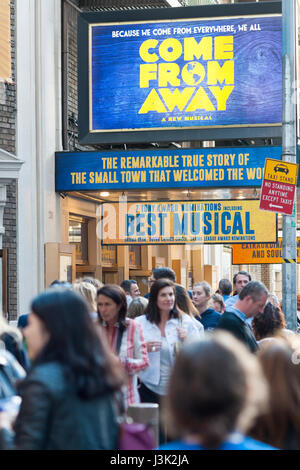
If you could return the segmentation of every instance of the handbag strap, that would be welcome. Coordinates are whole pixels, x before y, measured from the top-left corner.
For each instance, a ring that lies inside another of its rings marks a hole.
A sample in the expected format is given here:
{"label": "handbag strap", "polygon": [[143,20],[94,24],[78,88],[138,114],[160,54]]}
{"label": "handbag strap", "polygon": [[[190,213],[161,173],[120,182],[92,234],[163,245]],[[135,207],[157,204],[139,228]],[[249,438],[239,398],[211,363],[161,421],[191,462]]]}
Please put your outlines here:
{"label": "handbag strap", "polygon": [[122,339],[124,330],[123,331],[123,326],[121,325],[119,325],[118,332],[117,342],[116,349],[117,355],[119,355]]}
{"label": "handbag strap", "polygon": [[[119,417],[119,421],[125,418],[125,408],[123,402],[122,392],[117,390],[114,394],[114,400],[117,407],[117,413]],[[116,350],[117,355],[119,355],[124,330],[122,325],[119,324],[118,333],[117,339]]]}

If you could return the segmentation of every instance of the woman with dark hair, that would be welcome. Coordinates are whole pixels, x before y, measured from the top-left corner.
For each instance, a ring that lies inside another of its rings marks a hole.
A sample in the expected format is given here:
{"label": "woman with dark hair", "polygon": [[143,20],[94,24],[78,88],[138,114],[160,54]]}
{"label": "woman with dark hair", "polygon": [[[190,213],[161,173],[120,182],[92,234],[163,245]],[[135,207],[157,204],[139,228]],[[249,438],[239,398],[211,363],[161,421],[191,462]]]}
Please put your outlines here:
{"label": "woman with dark hair", "polygon": [[52,450],[115,449],[117,445],[118,430],[113,399],[113,393],[120,388],[122,382],[120,370],[113,363],[90,316],[88,306],[84,299],[71,290],[50,289],[35,298],[32,302],[28,325],[24,331],[28,347],[28,353],[33,365],[28,375],[19,387],[19,393],[22,399],[21,407],[14,426],[15,434],[2,428],[0,434],[1,448],[10,448],[38,450]]}
{"label": "woman with dark hair", "polygon": [[194,321],[189,315],[180,312],[176,306],[175,299],[175,285],[170,279],[159,279],[151,285],[148,305],[145,311],[145,314],[136,318],[135,322],[140,324],[142,327],[149,355],[149,367],[143,372],[139,374],[141,382],[140,393],[142,402],[160,403],[162,398],[166,393],[168,383],[171,370],[174,362],[177,346],[188,338],[190,339],[200,339],[201,335]]}
{"label": "woman with dark hair", "polygon": [[144,339],[141,326],[137,324],[131,319],[126,317],[127,311],[127,302],[125,292],[118,285],[108,284],[97,290],[97,304],[99,320],[103,328],[109,345],[114,354],[118,356],[128,376],[128,378],[124,392],[125,409],[131,404],[140,402],[137,386],[137,374],[147,368],[149,363],[146,345]]}
{"label": "woman with dark hair", "polygon": [[264,308],[263,312],[258,314],[253,318],[251,326],[256,339],[259,342],[275,336],[279,333],[284,331],[286,325],[285,318],[280,308],[273,305],[272,303],[268,302]]}
{"label": "woman with dark hair", "polygon": [[246,437],[245,433],[257,415],[263,411],[267,405],[268,393],[268,388],[258,361],[255,356],[248,352],[243,344],[228,333],[222,332],[217,332],[202,341],[189,345],[180,352],[174,366],[168,388],[168,394],[165,401],[165,419],[178,440],[159,446],[163,450],[272,450],[270,446]]}

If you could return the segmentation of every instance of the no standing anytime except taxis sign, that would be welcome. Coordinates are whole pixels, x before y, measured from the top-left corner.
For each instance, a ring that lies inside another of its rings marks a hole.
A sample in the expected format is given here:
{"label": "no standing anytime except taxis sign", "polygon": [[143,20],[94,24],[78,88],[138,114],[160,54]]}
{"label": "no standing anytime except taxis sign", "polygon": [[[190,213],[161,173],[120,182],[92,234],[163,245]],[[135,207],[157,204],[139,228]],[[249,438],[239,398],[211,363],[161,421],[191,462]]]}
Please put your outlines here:
{"label": "no standing anytime except taxis sign", "polygon": [[264,174],[261,191],[260,203],[259,208],[266,211],[282,213],[286,215],[292,215],[293,211],[295,192],[297,181],[298,164],[297,164],[270,159],[265,160]]}

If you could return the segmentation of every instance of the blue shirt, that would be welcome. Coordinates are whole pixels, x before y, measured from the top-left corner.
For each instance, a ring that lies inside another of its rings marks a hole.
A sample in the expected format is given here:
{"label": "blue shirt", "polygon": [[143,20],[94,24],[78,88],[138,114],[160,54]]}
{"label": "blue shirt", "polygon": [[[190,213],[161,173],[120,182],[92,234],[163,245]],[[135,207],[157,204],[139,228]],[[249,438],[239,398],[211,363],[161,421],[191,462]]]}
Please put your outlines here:
{"label": "blue shirt", "polygon": [[245,323],[251,328],[249,329],[251,329],[253,317],[248,318],[245,314],[237,309],[233,306],[229,306],[231,307],[226,308],[226,311],[234,313],[237,316]]}
{"label": "blue shirt", "polygon": [[232,306],[229,307],[225,309],[226,312],[231,312],[237,316],[239,318],[245,323],[247,323],[247,321],[248,317],[242,312],[236,308]]}
{"label": "blue shirt", "polygon": [[[227,440],[222,443],[216,450],[279,450],[269,445],[245,436],[237,432],[230,435]],[[209,450],[198,444],[194,444],[188,443],[180,440],[171,442],[162,445],[157,449],[162,450]]]}
{"label": "blue shirt", "polygon": [[228,307],[230,307],[235,304],[236,300],[237,301],[239,297],[239,295],[237,294],[233,296],[229,296],[225,302],[225,309],[226,311]]}
{"label": "blue shirt", "polygon": [[201,322],[205,330],[209,329],[213,329],[217,327],[220,319],[221,318],[221,314],[210,308],[208,309],[202,313],[200,317],[197,316],[196,319]]}

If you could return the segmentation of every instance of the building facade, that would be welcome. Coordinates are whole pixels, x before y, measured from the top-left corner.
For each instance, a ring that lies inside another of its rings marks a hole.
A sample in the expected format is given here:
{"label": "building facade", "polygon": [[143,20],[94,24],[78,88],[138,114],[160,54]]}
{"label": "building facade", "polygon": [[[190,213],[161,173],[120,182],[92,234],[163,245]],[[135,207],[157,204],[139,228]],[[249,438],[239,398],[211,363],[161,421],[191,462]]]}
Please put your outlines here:
{"label": "building facade", "polygon": [[15,51],[16,35],[15,0],[0,3],[0,7],[2,31],[1,40],[0,81],[0,195],[0,244],[1,251],[0,270],[1,280],[0,284],[2,308],[3,315],[7,318],[13,319],[17,318],[18,308],[17,259],[17,221],[18,199],[18,176],[21,163],[16,156],[16,124],[17,116],[16,93],[16,56]]}
{"label": "building facade", "polygon": [[[46,287],[55,279],[72,279],[86,275],[94,276],[105,282],[120,282],[128,277],[138,280],[142,294],[148,290],[147,280],[154,266],[172,266],[180,283],[189,288],[196,282],[205,279],[216,289],[218,280],[223,277],[231,278],[236,271],[246,268],[256,280],[262,280],[272,292],[281,295],[281,266],[269,265],[231,265],[231,245],[203,245],[196,248],[187,245],[137,246],[110,246],[102,247],[97,236],[97,226],[100,220],[99,205],[106,201],[116,200],[123,193],[106,196],[87,192],[67,193],[55,193],[55,151],[119,150],[132,149],[134,145],[83,145],[78,142],[77,20],[81,11],[101,11],[156,7],[163,8],[169,7],[171,2],[163,0],[152,1],[48,0],[17,0],[10,2],[11,27],[17,34],[17,41],[12,43],[12,70],[12,81],[2,86],[4,100],[0,101],[0,147],[14,155],[23,163],[18,182],[14,180],[8,187],[4,216],[5,233],[2,244],[9,252],[8,312],[11,320],[15,319],[17,314],[28,312],[31,298]],[[171,199],[188,200],[193,198],[193,193],[187,188],[181,191],[138,192],[125,194],[140,200]],[[158,144],[163,148],[212,146],[216,143],[199,141]],[[211,1],[181,1],[182,6],[217,3]],[[209,190],[201,195],[207,200],[211,197]],[[234,3],[228,1],[218,3]]]}

